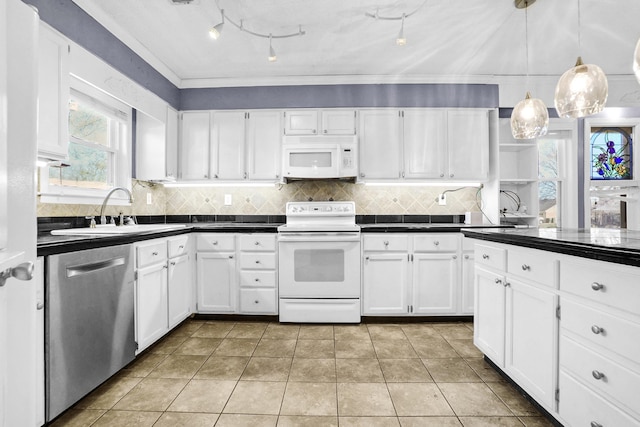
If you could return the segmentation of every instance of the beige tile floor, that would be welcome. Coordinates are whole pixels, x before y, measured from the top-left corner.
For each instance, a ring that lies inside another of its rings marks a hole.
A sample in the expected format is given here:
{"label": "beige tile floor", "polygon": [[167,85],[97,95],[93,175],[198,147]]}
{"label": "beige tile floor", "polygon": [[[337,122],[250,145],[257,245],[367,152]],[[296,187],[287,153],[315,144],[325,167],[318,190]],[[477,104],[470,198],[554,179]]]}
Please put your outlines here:
{"label": "beige tile floor", "polygon": [[422,426],[551,426],[545,418],[482,360],[482,355],[472,344],[472,323],[426,323],[338,325],[298,325],[258,322],[207,321],[189,319],[119,373],[73,407],[55,422],[53,426],[219,426],[346,426],[351,427]]}

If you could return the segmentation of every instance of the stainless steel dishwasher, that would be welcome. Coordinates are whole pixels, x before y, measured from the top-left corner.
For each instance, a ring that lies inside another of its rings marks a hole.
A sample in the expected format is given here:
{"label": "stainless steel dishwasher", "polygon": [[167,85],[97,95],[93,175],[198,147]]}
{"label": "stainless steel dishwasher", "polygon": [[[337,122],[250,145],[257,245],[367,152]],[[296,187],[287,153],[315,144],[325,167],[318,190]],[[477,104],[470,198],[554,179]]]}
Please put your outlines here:
{"label": "stainless steel dishwasher", "polygon": [[134,314],[134,282],[132,245],[121,245],[47,256],[47,264],[45,340],[46,366],[46,398],[47,422],[53,419],[134,359],[135,355]]}

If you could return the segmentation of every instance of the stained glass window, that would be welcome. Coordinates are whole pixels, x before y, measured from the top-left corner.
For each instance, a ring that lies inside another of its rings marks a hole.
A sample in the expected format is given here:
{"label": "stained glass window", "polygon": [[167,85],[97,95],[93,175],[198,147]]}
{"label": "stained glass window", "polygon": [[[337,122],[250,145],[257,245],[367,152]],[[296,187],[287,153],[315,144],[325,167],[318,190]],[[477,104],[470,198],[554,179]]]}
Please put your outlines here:
{"label": "stained glass window", "polygon": [[592,128],[590,141],[591,153],[591,180],[628,180],[632,179],[632,141],[630,128],[605,127],[603,128]]}

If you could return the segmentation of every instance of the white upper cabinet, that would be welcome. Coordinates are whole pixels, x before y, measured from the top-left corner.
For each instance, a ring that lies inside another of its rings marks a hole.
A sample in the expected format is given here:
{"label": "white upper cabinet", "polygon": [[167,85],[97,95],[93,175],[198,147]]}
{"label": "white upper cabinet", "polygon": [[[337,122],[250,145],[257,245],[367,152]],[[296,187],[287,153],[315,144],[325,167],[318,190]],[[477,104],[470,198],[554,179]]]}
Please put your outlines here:
{"label": "white upper cabinet", "polygon": [[[138,111],[136,115],[136,172],[135,177],[140,180],[153,181],[162,181],[175,178],[175,163],[177,155],[177,147],[170,145],[173,138],[173,145],[177,137],[177,112],[169,107],[167,107],[167,112],[166,123]],[[171,132],[176,134],[172,139]]]}
{"label": "white upper cabinet", "polygon": [[403,178],[441,178],[445,176],[445,165],[442,160],[446,155],[447,130],[446,126],[447,118],[445,110],[407,110],[402,112],[404,143],[404,167]]}
{"label": "white upper cabinet", "polygon": [[38,83],[38,157],[55,160],[64,160],[68,158],[68,106],[70,93],[69,84],[69,44],[66,39],[47,26],[41,24],[39,34]]}
{"label": "white upper cabinet", "polygon": [[253,180],[276,180],[280,178],[281,146],[282,135],[281,114],[279,111],[262,111],[258,112],[250,112],[247,135],[247,152],[248,150],[247,167],[248,179]]}
{"label": "white upper cabinet", "polygon": [[365,110],[360,112],[360,178],[367,179],[397,179],[401,177],[402,143],[400,131],[399,110]]}
{"label": "white upper cabinet", "polygon": [[448,179],[483,180],[488,177],[489,167],[489,119],[487,110],[480,110],[460,109],[460,110],[447,110],[447,126],[448,172]]}
{"label": "white upper cabinet", "polygon": [[167,107],[166,133],[165,174],[167,179],[174,180],[178,177],[178,148],[179,122],[178,111],[170,107]]}
{"label": "white upper cabinet", "polygon": [[246,112],[239,111],[212,112],[212,121],[210,163],[213,176],[214,179],[235,180],[240,180],[246,178],[244,166],[246,123]]}
{"label": "white upper cabinet", "polygon": [[315,110],[295,110],[285,111],[284,115],[286,135],[315,135],[319,134],[326,135],[354,135],[356,132],[356,120],[357,114],[355,110],[328,109],[319,111]]}
{"label": "white upper cabinet", "polygon": [[360,126],[359,130],[361,159],[360,166],[360,178],[389,180],[395,179],[474,180],[484,180],[488,177],[489,155],[488,109],[407,109],[399,112],[395,110],[366,110],[360,112]]}
{"label": "white upper cabinet", "polygon": [[180,178],[184,180],[196,180],[209,179],[210,137],[210,113],[207,111],[199,112],[185,112],[181,113],[180,127]]}

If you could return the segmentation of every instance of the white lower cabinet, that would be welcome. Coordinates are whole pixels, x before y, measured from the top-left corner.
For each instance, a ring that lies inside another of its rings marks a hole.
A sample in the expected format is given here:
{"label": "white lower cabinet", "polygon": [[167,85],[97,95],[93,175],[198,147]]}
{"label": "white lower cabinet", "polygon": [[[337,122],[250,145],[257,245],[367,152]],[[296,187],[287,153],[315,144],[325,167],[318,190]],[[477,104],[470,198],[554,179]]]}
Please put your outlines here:
{"label": "white lower cabinet", "polygon": [[196,258],[197,309],[199,313],[221,314],[226,313],[270,315],[277,314],[277,273],[276,234],[272,233],[238,234],[208,233],[199,233],[196,238],[197,260]]}
{"label": "white lower cabinet", "polygon": [[186,318],[192,313],[193,297],[191,275],[191,266],[189,260],[189,235],[182,235],[169,238],[155,239],[135,244],[136,260],[135,309],[136,341],[138,345],[137,353],[145,349]]}
{"label": "white lower cabinet", "polygon": [[505,276],[499,272],[494,272],[476,267],[476,275],[474,327],[474,344],[490,359],[500,367],[504,367],[505,329],[505,293],[504,288]]}
{"label": "white lower cabinet", "polygon": [[402,233],[384,234],[373,233],[363,235],[363,272],[362,315],[451,315],[460,314],[459,303],[461,290],[460,237],[459,233],[424,233],[406,234]]}

